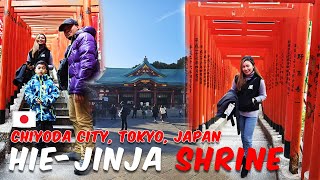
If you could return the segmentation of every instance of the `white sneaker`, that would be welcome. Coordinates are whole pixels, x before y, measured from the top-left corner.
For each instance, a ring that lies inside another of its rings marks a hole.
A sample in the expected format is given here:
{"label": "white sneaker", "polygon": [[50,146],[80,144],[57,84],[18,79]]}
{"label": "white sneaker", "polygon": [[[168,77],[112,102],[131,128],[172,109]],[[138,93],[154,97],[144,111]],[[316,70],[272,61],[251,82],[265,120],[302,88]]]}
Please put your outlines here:
{"label": "white sneaker", "polygon": [[164,122],[163,119],[162,122]]}
{"label": "white sneaker", "polygon": [[156,120],[153,121],[156,122]]}

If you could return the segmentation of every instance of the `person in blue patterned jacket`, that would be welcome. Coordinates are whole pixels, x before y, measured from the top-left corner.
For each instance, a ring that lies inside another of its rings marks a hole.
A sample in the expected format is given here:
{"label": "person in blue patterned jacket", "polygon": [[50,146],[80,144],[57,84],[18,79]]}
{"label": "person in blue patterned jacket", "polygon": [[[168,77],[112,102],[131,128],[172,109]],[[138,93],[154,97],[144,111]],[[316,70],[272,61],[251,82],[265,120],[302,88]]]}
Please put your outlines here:
{"label": "person in blue patterned jacket", "polygon": [[[59,89],[55,86],[53,81],[49,75],[48,76],[49,71],[47,62],[42,61],[38,61],[35,66],[35,74],[27,84],[25,90],[25,100],[29,105],[31,110],[36,111],[36,128],[38,131],[43,130],[43,131],[48,130],[53,131],[52,122],[56,120],[56,116],[53,107],[53,105],[59,96]],[[39,151],[46,145],[40,140],[36,145]]]}

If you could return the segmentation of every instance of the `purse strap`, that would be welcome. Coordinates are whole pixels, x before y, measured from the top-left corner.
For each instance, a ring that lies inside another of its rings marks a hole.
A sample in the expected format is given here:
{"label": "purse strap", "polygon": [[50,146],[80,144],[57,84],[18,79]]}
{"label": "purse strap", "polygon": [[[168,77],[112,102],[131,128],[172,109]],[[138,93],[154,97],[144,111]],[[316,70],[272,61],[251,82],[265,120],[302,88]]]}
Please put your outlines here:
{"label": "purse strap", "polygon": [[72,47],[73,43],[70,45],[70,47],[67,54],[66,58],[68,58],[71,52]]}

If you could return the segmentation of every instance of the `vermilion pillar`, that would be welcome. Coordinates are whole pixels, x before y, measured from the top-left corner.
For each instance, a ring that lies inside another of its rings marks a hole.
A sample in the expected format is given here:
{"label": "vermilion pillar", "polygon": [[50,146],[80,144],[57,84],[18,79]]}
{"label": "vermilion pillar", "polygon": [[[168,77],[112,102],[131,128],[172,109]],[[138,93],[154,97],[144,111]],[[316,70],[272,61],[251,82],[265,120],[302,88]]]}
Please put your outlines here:
{"label": "vermilion pillar", "polygon": [[81,7],[77,7],[76,11],[77,10],[76,14],[77,12],[77,20],[80,27],[83,27],[83,8]]}
{"label": "vermilion pillar", "polygon": [[[319,169],[320,165],[320,156],[319,158],[320,150],[320,144],[319,140],[320,134],[320,92],[320,83],[318,83],[317,86],[317,95],[315,112],[313,128],[312,143],[311,152],[310,171],[309,179],[311,180],[315,179],[316,180],[320,179],[320,173]],[[320,76],[318,76],[317,80],[320,81]],[[320,44],[319,38],[318,40],[318,44]]]}
{"label": "vermilion pillar", "polygon": [[194,115],[193,119],[195,123],[194,122],[194,126],[197,130],[199,126],[200,108],[200,101],[199,92],[200,88],[199,69],[199,60],[200,52],[199,54],[200,48],[199,49],[200,43],[200,18],[201,17],[197,16],[195,18],[195,30],[194,35],[195,33],[194,40],[194,73],[194,88],[193,97],[197,97],[199,98],[194,98],[194,106],[193,104]]}
{"label": "vermilion pillar", "polygon": [[295,75],[294,86],[294,97],[293,112],[295,112],[294,117],[292,124],[292,136],[290,154],[290,165],[289,169],[291,173],[296,174],[298,173],[298,168],[300,148],[301,132],[302,117],[303,103],[303,94],[305,79],[306,51],[307,53],[307,39],[309,19],[309,4],[300,4],[299,13],[297,32],[297,43],[293,45],[296,50],[296,57],[294,57],[295,63],[295,67],[294,71]]}
{"label": "vermilion pillar", "polygon": [[199,38],[199,52],[198,56],[199,60],[198,67],[199,65],[199,70],[198,75],[199,79],[199,91],[195,92],[198,94],[199,100],[199,118],[198,116],[199,127],[198,129],[202,130],[201,126],[204,122],[203,112],[204,96],[203,92],[204,94],[203,77],[203,61],[204,63],[203,56],[203,51],[204,43],[203,45],[204,33],[204,29],[203,16],[200,16],[199,18],[200,28],[199,26],[200,31]]}
{"label": "vermilion pillar", "polygon": [[292,135],[292,131],[293,111],[293,83],[292,81],[294,80],[292,75],[294,67],[293,60],[293,52],[294,52],[293,48],[293,44],[295,37],[292,33],[297,31],[292,31],[293,25],[296,21],[296,19],[288,19],[288,24],[287,33],[288,37],[287,42],[287,53],[288,51],[287,58],[287,63],[286,68],[287,76],[287,95],[285,123],[284,142],[284,156],[287,158],[291,157],[290,156],[290,150]]}
{"label": "vermilion pillar", "polygon": [[10,13],[11,5],[11,0],[7,0],[5,1],[4,12],[4,23],[2,41],[2,48],[3,46],[2,53],[2,60],[0,64],[1,68],[0,91],[0,124],[4,124],[5,123],[5,119],[6,99],[6,94],[7,90],[6,86],[7,80],[7,70],[8,64],[9,58],[8,60],[9,54],[9,43],[10,39],[9,35],[10,31],[10,25],[11,21],[9,16],[11,12]]}
{"label": "vermilion pillar", "polygon": [[189,54],[187,64],[188,65],[187,70],[188,80],[187,85],[187,91],[186,89],[188,102],[187,104],[188,110],[187,108],[188,117],[188,121],[190,124],[190,129],[195,129],[194,109],[194,100],[193,96],[194,90],[194,57],[195,59],[194,52],[195,54],[194,49],[195,48],[194,43],[195,17],[193,16],[185,16],[188,17],[187,21],[187,31],[185,32],[190,32],[189,34],[187,33],[187,45],[189,50]]}
{"label": "vermilion pillar", "polygon": [[83,8],[84,12],[83,15],[84,13],[84,26],[91,26],[92,24],[91,9],[91,0],[84,0],[84,4]]}
{"label": "vermilion pillar", "polygon": [[[320,57],[318,56],[320,53],[320,32],[319,34],[320,23],[319,16],[320,18],[319,1],[313,5],[312,26],[312,33],[311,40],[310,55],[308,67],[308,87],[306,107],[305,126],[304,125],[303,149],[302,166],[302,170],[301,175],[304,180],[304,173],[309,170],[311,162],[311,156],[313,152],[318,156],[314,156],[312,160],[315,161],[320,161],[319,157],[319,153],[317,149],[312,150],[312,146],[316,148],[313,144],[314,125],[316,113],[315,114],[316,107],[319,108],[319,104],[316,104],[317,96],[317,90],[319,79],[318,81],[320,62]],[[316,171],[312,171],[312,178],[316,179],[320,178]],[[313,163],[311,164],[318,167],[313,167],[313,169],[317,169],[319,166],[319,164]],[[314,143],[316,144],[318,140],[315,140]],[[317,138],[320,135],[315,134]],[[318,121],[320,119],[317,117]]]}
{"label": "vermilion pillar", "polygon": [[280,56],[281,60],[280,67],[281,71],[280,72],[280,84],[281,94],[280,113],[281,122],[280,125],[280,135],[282,135],[282,139],[284,143],[284,134],[286,107],[287,96],[286,89],[286,83],[287,79],[286,74],[287,73],[286,71],[287,57],[286,59],[287,52],[287,48],[286,29],[284,22],[284,20],[283,18],[280,24],[280,29],[279,27],[278,31],[281,35],[281,54]]}

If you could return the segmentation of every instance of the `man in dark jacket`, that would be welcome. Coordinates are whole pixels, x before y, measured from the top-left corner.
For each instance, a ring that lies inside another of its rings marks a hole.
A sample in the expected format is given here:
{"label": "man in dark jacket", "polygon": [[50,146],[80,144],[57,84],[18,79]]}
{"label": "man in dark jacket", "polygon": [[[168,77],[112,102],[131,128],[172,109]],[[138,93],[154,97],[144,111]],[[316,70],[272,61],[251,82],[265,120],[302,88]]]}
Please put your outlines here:
{"label": "man in dark jacket", "polygon": [[115,105],[113,103],[112,105],[109,112],[110,112],[111,118],[112,121],[113,119],[116,120],[117,109]]}
{"label": "man in dark jacket", "polygon": [[134,105],[132,109],[133,111],[132,118],[136,118],[137,116],[137,112],[138,108]]}
{"label": "man in dark jacket", "polygon": [[[79,29],[77,21],[73,19],[69,18],[64,21],[59,27],[59,31],[63,31],[66,38],[71,41],[71,49],[68,58],[68,63],[69,85],[68,89],[69,93],[69,117],[73,124],[74,130],[76,135],[80,130],[91,131],[93,130],[93,120],[92,116],[90,112],[90,107],[88,98],[88,94],[89,94],[87,89],[88,85],[87,83],[92,80],[98,75],[99,71],[99,66],[97,50],[97,45],[95,40],[96,30],[92,27],[87,26]],[[76,142],[72,153],[67,154],[70,160],[80,160],[80,164],[82,165],[84,157],[84,152],[87,147],[94,149],[95,145],[92,143],[92,139],[89,141],[91,142],[83,143]],[[79,175],[83,175],[87,174],[92,167],[89,166],[86,171],[80,171],[75,169],[75,174]]]}
{"label": "man in dark jacket", "polygon": [[122,127],[121,130],[127,130],[127,117],[130,113],[130,110],[123,101],[120,103],[121,107],[121,111],[120,109],[119,115],[121,118],[122,123]]}

